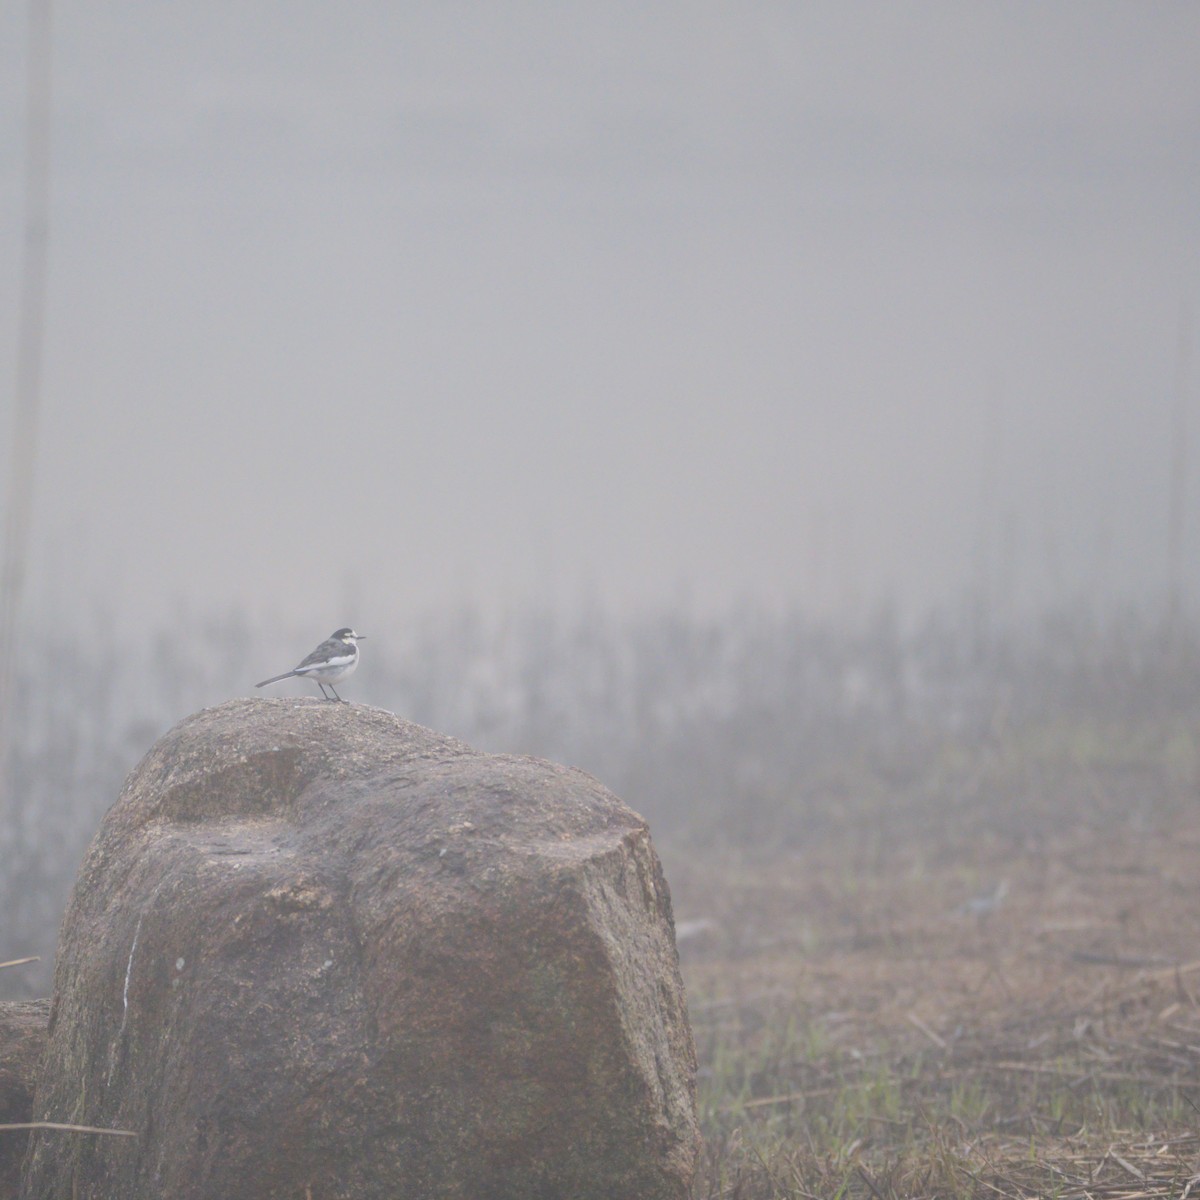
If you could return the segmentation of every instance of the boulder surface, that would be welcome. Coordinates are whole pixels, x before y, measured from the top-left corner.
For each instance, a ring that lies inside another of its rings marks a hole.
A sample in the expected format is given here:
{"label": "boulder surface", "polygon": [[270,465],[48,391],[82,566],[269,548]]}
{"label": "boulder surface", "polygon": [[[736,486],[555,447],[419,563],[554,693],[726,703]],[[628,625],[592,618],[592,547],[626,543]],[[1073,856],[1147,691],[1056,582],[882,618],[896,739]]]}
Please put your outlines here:
{"label": "boulder surface", "polygon": [[585,773],[528,757],[488,755],[374,708],[303,700],[238,700],[195,714],[162,738],[131,775],[87,853],[62,927],[47,1051],[34,1105],[35,1119],[137,1131],[138,1139],[38,1132],[25,1162],[21,1197],[144,1200],[360,1200],[491,1200],[683,1200],[698,1151],[694,1104],[695,1057],[679,973],[668,888],[644,821]]}
{"label": "boulder surface", "polygon": [[[46,1000],[0,1002],[0,1124],[20,1124],[30,1122],[35,1086],[47,1040],[49,1004]],[[21,1164],[29,1137],[27,1132],[9,1130],[0,1133],[0,1200],[9,1200],[16,1195]]]}

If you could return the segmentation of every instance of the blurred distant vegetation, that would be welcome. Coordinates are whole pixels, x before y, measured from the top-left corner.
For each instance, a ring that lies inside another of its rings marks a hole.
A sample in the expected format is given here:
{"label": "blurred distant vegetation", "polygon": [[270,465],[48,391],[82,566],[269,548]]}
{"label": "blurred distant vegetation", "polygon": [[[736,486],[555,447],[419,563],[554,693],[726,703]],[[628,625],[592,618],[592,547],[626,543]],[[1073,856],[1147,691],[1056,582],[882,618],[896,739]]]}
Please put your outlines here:
{"label": "blurred distant vegetation", "polygon": [[[596,611],[567,620],[532,611],[491,622],[469,611],[438,617],[408,630],[400,647],[377,635],[363,647],[369,657],[346,693],[489,749],[534,753],[588,769],[650,819],[658,843],[700,854],[714,847],[748,852],[791,846],[860,824],[865,836],[886,837],[889,823],[934,820],[950,808],[983,807],[998,826],[1022,821],[1021,789],[1062,792],[1062,820],[1077,820],[1081,805],[1136,814],[1137,805],[1198,778],[1196,730],[1200,729],[1200,632],[1194,624],[1156,622],[1135,614],[1101,621],[1082,610],[1057,612],[1002,635],[988,632],[969,609],[906,628],[886,608],[857,630],[837,629],[800,616],[741,611],[713,621],[675,614],[619,619]],[[0,959],[41,953],[41,967],[0,974],[7,995],[47,991],[55,932],[83,850],[126,775],[162,731],[213,697],[254,693],[247,680],[276,668],[275,644],[236,615],[177,628],[135,645],[109,644],[49,631],[35,673],[22,680],[6,816],[0,834]],[[1105,788],[1089,794],[1089,772],[1103,769]]]}

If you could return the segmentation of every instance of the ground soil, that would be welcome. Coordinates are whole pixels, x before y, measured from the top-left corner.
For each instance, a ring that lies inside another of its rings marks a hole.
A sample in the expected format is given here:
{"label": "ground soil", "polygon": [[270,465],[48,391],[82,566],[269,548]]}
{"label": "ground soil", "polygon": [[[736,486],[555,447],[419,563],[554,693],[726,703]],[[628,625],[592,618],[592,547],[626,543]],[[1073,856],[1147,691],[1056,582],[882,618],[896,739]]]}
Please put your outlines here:
{"label": "ground soil", "polygon": [[1200,1195],[1200,806],[1190,777],[1078,770],[1055,781],[1061,790],[1006,778],[990,804],[979,790],[962,804],[946,793],[885,811],[845,814],[801,846],[666,854],[701,1069],[701,1112],[708,1150],[696,1196],[1166,1196]]}

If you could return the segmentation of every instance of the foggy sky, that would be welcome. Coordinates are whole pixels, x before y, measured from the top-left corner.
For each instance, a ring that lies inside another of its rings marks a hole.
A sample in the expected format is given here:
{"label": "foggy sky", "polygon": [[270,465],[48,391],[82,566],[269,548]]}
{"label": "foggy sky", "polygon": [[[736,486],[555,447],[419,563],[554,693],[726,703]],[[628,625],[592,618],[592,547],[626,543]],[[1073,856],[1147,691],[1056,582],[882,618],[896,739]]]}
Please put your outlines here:
{"label": "foggy sky", "polygon": [[[619,611],[680,602],[708,612],[742,601],[853,615],[885,596],[914,613],[984,583],[1007,611],[1076,597],[1157,602],[1165,589],[1170,438],[1182,313],[1200,307],[1200,12],[1196,3],[696,4],[267,4],[56,1],[50,300],[29,600],[37,619],[71,620],[97,604],[121,622],[168,621],[176,606],[283,619],[321,636],[345,622],[375,634],[440,605],[577,604],[592,594]],[[0,472],[8,472],[22,196],[25,6],[0,8]],[[1200,565],[1200,490],[1192,479],[1186,508],[1189,564]],[[1195,355],[1188,418],[1200,437]]]}

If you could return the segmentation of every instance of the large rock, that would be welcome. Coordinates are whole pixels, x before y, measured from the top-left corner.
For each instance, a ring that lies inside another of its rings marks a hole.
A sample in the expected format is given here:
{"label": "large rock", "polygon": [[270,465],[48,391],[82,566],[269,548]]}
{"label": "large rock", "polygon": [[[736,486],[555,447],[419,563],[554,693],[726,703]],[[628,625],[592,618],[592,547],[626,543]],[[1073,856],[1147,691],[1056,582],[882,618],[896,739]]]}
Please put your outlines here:
{"label": "large rock", "polygon": [[[35,1084],[46,1045],[49,1008],[48,1000],[0,1002],[0,1124],[23,1124],[31,1120]],[[24,1131],[0,1131],[0,1200],[7,1200],[16,1195],[21,1163],[29,1137]]]}
{"label": "large rock", "polygon": [[678,1200],[687,1194],[696,1151],[693,1050],[675,951],[669,893],[644,822],[588,775],[536,759],[486,755],[376,709],[316,701],[242,700],[196,714],[165,735],[133,773],[86,855],[62,929],[48,1050],[34,1110],[37,1118],[138,1131],[139,1139],[38,1132],[25,1165],[24,1198],[221,1200],[373,1198]]}

